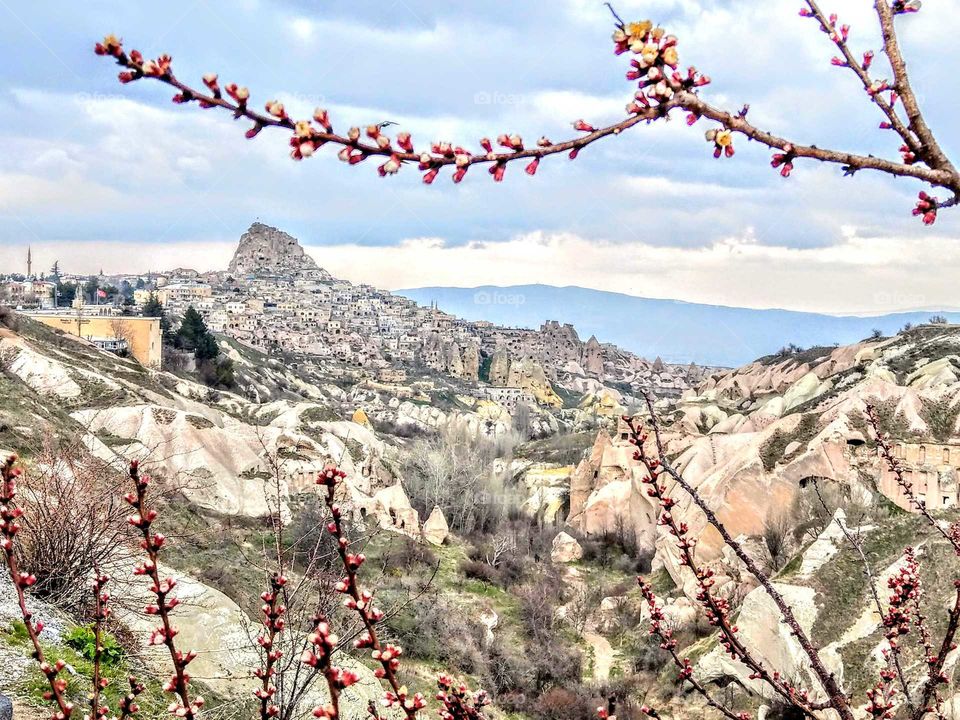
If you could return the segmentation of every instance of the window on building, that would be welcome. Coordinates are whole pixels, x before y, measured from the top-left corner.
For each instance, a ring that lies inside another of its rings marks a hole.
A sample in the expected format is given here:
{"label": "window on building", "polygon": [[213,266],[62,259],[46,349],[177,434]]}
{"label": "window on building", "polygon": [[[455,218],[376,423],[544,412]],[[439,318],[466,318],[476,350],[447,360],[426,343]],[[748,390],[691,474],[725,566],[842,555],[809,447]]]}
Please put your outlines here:
{"label": "window on building", "polygon": [[944,448],[943,451],[943,463],[945,464],[949,464],[950,462],[950,449],[948,448]]}
{"label": "window on building", "polygon": [[918,461],[922,464],[926,462],[926,447],[921,445],[919,449]]}

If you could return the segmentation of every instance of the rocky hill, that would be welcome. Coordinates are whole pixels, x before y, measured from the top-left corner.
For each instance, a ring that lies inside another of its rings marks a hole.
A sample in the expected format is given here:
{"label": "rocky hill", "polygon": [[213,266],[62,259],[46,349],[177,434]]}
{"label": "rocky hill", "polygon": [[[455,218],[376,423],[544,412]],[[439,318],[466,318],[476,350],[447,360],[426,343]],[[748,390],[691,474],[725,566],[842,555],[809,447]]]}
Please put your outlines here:
{"label": "rocky hill", "polygon": [[[669,452],[677,467],[760,565],[777,574],[777,587],[802,613],[800,617],[836,674],[860,696],[875,682],[882,665],[883,634],[859,551],[850,545],[841,527],[860,537],[881,597],[887,601],[886,580],[901,567],[904,547],[919,547],[928,598],[939,629],[945,626],[941,608],[952,603],[955,564],[952,549],[915,514],[908,499],[880,457],[863,413],[868,402],[876,406],[880,421],[918,494],[943,524],[957,520],[960,511],[960,326],[926,325],[896,336],[848,346],[766,357],[744,367],[715,375],[670,407],[663,407]],[[588,537],[615,528],[635,537],[640,551],[651,557],[675,586],[667,613],[680,628],[694,621],[687,604],[698,594],[693,576],[680,565],[675,539],[657,524],[658,511],[640,482],[646,471],[632,457],[632,448],[623,436],[600,431],[592,449],[571,474],[569,525]],[[675,514],[688,524],[698,539],[697,558],[715,570],[720,593],[743,599],[738,621],[743,634],[758,646],[760,657],[810,686],[817,686],[801,648],[781,624],[778,611],[686,495],[677,490]],[[700,658],[698,670],[706,680],[724,685],[732,680],[746,691],[759,692],[762,685],[707,638],[688,650]],[[919,669],[911,665],[910,678],[919,680]]]}
{"label": "rocky hill", "polygon": [[278,276],[319,280],[330,280],[331,276],[324,270],[306,253],[296,238],[276,228],[255,221],[242,236],[228,268],[228,275],[237,278]]}

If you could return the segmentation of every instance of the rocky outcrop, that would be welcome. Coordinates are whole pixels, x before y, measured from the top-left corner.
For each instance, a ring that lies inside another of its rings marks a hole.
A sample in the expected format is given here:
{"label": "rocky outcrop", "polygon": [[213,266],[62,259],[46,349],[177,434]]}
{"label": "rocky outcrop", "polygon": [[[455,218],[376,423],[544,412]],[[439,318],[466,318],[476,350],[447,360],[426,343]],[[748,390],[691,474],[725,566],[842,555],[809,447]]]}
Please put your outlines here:
{"label": "rocky outcrop", "polygon": [[469,343],[464,346],[462,353],[462,375],[463,379],[473,382],[479,381],[480,356],[479,347],[474,343]]}
{"label": "rocky outcrop", "polygon": [[[279,426],[252,426],[226,415],[214,412],[208,414],[214,419],[159,405],[135,405],[112,408],[109,414],[96,409],[75,412],[72,417],[88,430],[87,443],[96,455],[121,466],[136,458],[146,468],[182,488],[183,493],[200,507],[224,514],[264,517],[275,504],[276,483],[272,482],[269,458],[272,454],[283,459],[280,478],[282,501],[289,492],[312,488],[315,475],[330,461],[338,462],[354,480],[364,475],[348,451],[346,444],[334,431],[315,433],[311,436]],[[351,428],[346,433],[355,440],[363,437],[364,426],[344,422]]]}
{"label": "rocky outcrop", "polygon": [[425,541],[433,545],[438,546],[442,545],[446,540],[449,534],[449,527],[446,519],[440,507],[435,505],[422,529],[422,536]]}
{"label": "rocky outcrop", "polygon": [[560,466],[543,463],[534,463],[523,472],[522,481],[525,488],[527,497],[522,507],[525,513],[545,524],[552,524],[556,522],[569,494],[571,476],[574,470],[573,466]]}
{"label": "rocky outcrop", "polygon": [[540,404],[558,408],[563,406],[563,402],[554,390],[541,364],[527,360],[511,362],[505,387],[516,387],[529,391]]}
{"label": "rocky outcrop", "polygon": [[355,498],[355,502],[363,508],[362,512],[365,517],[374,517],[382,528],[399,532],[414,537],[420,537],[420,525],[418,512],[411,506],[408,496],[400,483],[396,483],[377,492],[369,502],[359,498]]}
{"label": "rocky outcrop", "polygon": [[566,532],[560,532],[553,540],[551,548],[551,558],[553,562],[560,563],[568,563],[577,561],[583,557],[583,549],[577,540]]}
{"label": "rocky outcrop", "polygon": [[[743,603],[738,618],[739,638],[765,667],[777,669],[781,676],[792,678],[805,688],[810,688],[812,700],[825,700],[817,679],[810,667],[809,660],[789,627],[781,621],[780,611],[763,588],[757,588],[748,594]],[[717,646],[700,661],[698,668],[702,682],[720,682],[732,676],[751,691],[760,692],[765,689],[764,681],[750,678],[751,671],[725,653],[722,647]],[[816,619],[815,590],[809,587],[776,582],[775,587],[791,607],[802,629],[809,635]],[[820,652],[821,660],[842,684],[843,664],[839,654],[824,647]]]}
{"label": "rocky outcrop", "polygon": [[599,377],[603,375],[604,367],[603,351],[601,345],[595,336],[591,336],[584,347],[580,361],[580,365],[587,374]]}
{"label": "rocky outcrop", "polygon": [[241,237],[239,244],[229,265],[228,272],[235,279],[242,279],[251,276],[269,276],[274,275],[322,280],[332,280],[331,276],[306,254],[296,238],[278,229],[255,221]]}
{"label": "rocky outcrop", "polygon": [[501,349],[497,349],[492,355],[489,368],[488,381],[491,385],[502,387],[507,386],[508,382],[510,367],[510,362],[506,352]]}

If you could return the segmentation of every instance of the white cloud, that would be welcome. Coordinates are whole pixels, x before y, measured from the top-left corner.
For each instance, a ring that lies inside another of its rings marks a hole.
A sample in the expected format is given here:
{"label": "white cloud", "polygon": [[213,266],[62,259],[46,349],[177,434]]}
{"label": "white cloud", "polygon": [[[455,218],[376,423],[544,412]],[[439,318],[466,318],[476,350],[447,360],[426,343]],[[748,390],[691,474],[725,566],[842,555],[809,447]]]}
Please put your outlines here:
{"label": "white cloud", "polygon": [[[504,243],[449,245],[441,236],[411,238],[391,247],[338,244],[306,247],[310,255],[336,276],[389,289],[438,285],[462,286],[532,284],[577,285],[642,296],[749,307],[775,307],[822,312],[883,313],[920,307],[956,307],[955,279],[960,273],[960,243],[951,237],[933,236],[920,240],[866,237],[850,234],[840,243],[831,247],[800,249],[759,244],[748,234],[726,238],[701,249],[657,246],[640,241],[614,244],[567,233],[524,233]],[[135,242],[95,242],[33,243],[34,260],[42,267],[59,258],[62,267],[81,272],[112,272],[157,270],[183,266],[203,270],[225,269],[236,243],[225,240],[200,240],[149,245]],[[18,269],[24,264],[28,240],[0,247],[0,267]]]}
{"label": "white cloud", "polygon": [[82,214],[96,208],[118,203],[122,200],[122,194],[112,188],[91,181],[72,171],[55,179],[16,173],[0,173],[0,213],[21,214],[34,211],[59,214],[67,212]]}

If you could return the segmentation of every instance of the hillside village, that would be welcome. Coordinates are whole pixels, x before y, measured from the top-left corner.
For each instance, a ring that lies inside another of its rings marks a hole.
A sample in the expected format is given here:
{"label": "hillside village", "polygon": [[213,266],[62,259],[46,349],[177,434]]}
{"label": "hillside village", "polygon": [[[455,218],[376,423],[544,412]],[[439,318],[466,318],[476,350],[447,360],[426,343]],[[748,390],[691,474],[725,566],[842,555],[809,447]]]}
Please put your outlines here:
{"label": "hillside village", "polygon": [[[76,299],[70,309],[58,310],[50,308],[55,282],[32,277],[0,283],[0,297],[28,312],[45,322],[59,316],[59,326],[69,332],[80,323],[135,313],[155,296],[170,319],[180,318],[191,305],[200,312],[210,330],[257,351],[283,354],[323,364],[325,373],[347,381],[375,383],[378,388],[392,388],[402,400],[418,394],[409,383],[432,371],[461,382],[468,395],[497,402],[512,412],[519,402],[560,410],[564,405],[563,392],[581,395],[603,391],[605,404],[629,404],[629,398],[648,388],[661,397],[676,397],[708,376],[714,368],[649,361],[592,336],[583,342],[573,326],[550,319],[538,329],[500,327],[484,321],[468,321],[377,288],[336,279],[316,264],[293,236],[256,221],[243,235],[227,271],[200,273],[186,268],[140,276],[101,277],[98,286],[132,286],[132,303],[124,305],[120,296],[98,298],[92,303]],[[106,320],[97,334],[81,329],[80,333],[107,349],[125,348],[123,337],[112,337]],[[150,354],[148,363],[158,365],[157,354]]]}

